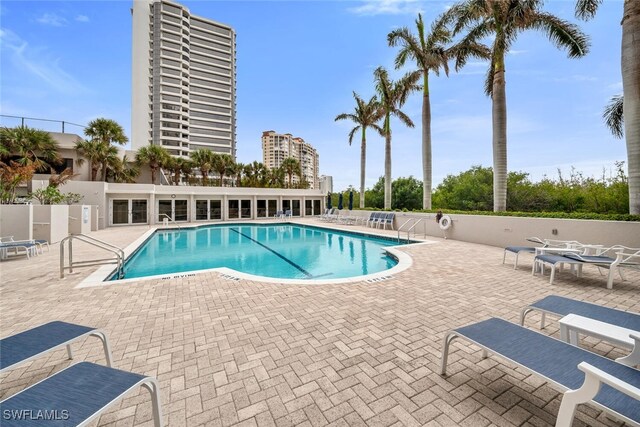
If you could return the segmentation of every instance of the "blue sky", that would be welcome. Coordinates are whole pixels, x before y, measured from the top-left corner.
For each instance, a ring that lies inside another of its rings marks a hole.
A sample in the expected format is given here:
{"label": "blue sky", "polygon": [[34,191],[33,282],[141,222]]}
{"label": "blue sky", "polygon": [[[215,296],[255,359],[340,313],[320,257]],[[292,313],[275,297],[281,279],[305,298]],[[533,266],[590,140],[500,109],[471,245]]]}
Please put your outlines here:
{"label": "blue sky", "polygon": [[[231,25],[237,32],[237,89],[238,161],[249,162],[262,159],[260,136],[265,129],[300,136],[320,150],[320,173],[334,176],[334,190],[359,186],[359,140],[348,146],[349,122],[333,122],[336,114],[353,111],[352,90],[367,98],[373,95],[373,70],[380,64],[392,70],[396,49],[386,46],[386,34],[396,27],[409,26],[412,30],[419,10],[429,23],[453,1],[182,1],[193,13]],[[121,123],[129,135],[131,106],[131,1],[3,1],[0,5],[0,114],[44,118],[84,124],[97,117],[108,117]],[[545,175],[556,177],[558,167],[567,175],[572,165],[589,176],[601,176],[603,168],[611,171],[615,160],[626,160],[625,141],[614,139],[604,126],[600,115],[610,97],[621,92],[620,53],[622,0],[606,0],[593,21],[578,23],[591,39],[591,53],[579,61],[554,48],[542,33],[523,33],[507,59],[508,149],[509,170],[527,171],[535,181]],[[491,102],[482,91],[487,64],[472,60],[460,73],[431,80],[434,184],[473,165],[491,166]],[[413,130],[394,122],[392,147],[393,175],[422,177],[420,116],[421,96],[415,93],[403,108],[417,124]],[[371,187],[384,172],[384,140],[379,136],[369,135],[367,157],[367,187]],[[545,9],[565,19],[578,22],[573,15],[574,0],[547,1]],[[28,125],[56,131],[59,126],[27,120]],[[19,123],[2,117],[2,125],[13,126]],[[403,71],[392,71],[392,76],[399,77]]]}

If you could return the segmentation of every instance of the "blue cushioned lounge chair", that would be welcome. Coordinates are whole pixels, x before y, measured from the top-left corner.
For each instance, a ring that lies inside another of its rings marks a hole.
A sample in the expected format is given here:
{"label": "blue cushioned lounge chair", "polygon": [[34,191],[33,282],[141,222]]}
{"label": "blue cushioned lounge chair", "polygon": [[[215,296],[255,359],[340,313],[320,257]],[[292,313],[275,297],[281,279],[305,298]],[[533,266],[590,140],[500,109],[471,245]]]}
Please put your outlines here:
{"label": "blue cushioned lounge chair", "polygon": [[109,343],[105,333],[98,329],[59,321],[54,321],[0,340],[0,372],[14,367],[47,353],[66,346],[69,358],[73,357],[71,347],[72,343],[88,336],[98,337],[102,342],[106,360],[108,366],[113,365]]}
{"label": "blue cushioned lounge chair", "polygon": [[489,352],[501,357],[513,364],[541,377],[564,394],[555,427],[570,427],[577,404],[590,402],[597,407],[632,425],[640,426],[640,371],[564,342],[498,318],[492,318],[474,324],[455,329],[445,336],[441,364],[441,374],[445,376],[450,343],[456,338],[464,338],[482,349],[484,357]]}
{"label": "blue cushioned lounge chair", "polygon": [[545,327],[546,314],[558,317],[563,317],[569,314],[575,314],[629,329],[640,331],[640,314],[610,308],[586,302],[560,296],[550,295],[522,309],[520,317],[520,322],[523,326],[526,316],[533,311],[538,311],[542,313],[541,328]]}
{"label": "blue cushioned lounge chair", "polygon": [[3,427],[23,426],[84,426],[88,424],[130,392],[142,386],[150,391],[152,399],[154,426],[158,427],[162,425],[158,382],[153,378],[87,362],[79,362],[31,386],[1,402],[3,418],[2,423]]}

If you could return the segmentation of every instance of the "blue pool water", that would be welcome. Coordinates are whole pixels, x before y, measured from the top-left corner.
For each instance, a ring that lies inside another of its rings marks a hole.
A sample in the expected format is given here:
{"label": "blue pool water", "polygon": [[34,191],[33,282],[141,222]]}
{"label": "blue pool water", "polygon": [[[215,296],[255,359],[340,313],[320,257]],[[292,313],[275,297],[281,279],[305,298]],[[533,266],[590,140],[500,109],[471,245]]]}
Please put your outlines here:
{"label": "blue pool water", "polygon": [[397,264],[396,259],[388,255],[382,248],[399,244],[395,241],[375,238],[357,234],[289,224],[260,225],[254,224],[228,224],[177,230],[157,230],[125,264],[125,279],[223,267],[254,275],[288,279],[333,279],[365,275],[389,269]]}

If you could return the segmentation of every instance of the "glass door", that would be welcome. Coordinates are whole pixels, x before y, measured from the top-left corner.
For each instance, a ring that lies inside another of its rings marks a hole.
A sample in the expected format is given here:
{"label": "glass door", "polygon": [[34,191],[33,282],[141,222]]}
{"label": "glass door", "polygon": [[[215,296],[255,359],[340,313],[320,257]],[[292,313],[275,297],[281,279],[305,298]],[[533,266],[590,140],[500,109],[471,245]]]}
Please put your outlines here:
{"label": "glass door", "polygon": [[188,221],[188,200],[174,200],[174,221]]}
{"label": "glass door", "polygon": [[210,200],[210,219],[213,220],[218,220],[222,219],[222,217],[221,200]]}
{"label": "glass door", "polygon": [[196,220],[208,220],[208,213],[209,215],[208,206],[208,200],[196,200]]}
{"label": "glass door", "polygon": [[173,218],[172,211],[172,200],[159,200],[158,203],[158,222],[162,223],[164,219],[168,218],[172,219]]}
{"label": "glass door", "polygon": [[115,225],[129,224],[129,199],[123,200],[112,200],[112,224]]}
{"label": "glass door", "polygon": [[136,224],[143,224],[148,222],[147,211],[147,199],[139,199],[137,200],[131,200],[131,223]]}

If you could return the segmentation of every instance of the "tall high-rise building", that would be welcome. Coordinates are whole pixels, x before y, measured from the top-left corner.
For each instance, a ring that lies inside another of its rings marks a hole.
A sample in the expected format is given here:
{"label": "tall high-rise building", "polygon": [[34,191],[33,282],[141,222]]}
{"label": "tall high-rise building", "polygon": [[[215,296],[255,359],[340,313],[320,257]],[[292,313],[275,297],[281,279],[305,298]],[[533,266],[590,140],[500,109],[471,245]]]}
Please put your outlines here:
{"label": "tall high-rise building", "polygon": [[[299,161],[301,168],[302,175],[310,185],[310,189],[320,189],[319,174],[319,155],[314,147],[299,137],[294,137],[290,134],[277,134],[274,130],[264,131],[262,135],[263,162],[267,167],[271,169],[280,167],[285,159],[291,157]],[[300,177],[293,175],[293,183],[296,184],[300,181]]]}
{"label": "tall high-rise building", "polygon": [[191,151],[203,148],[236,156],[236,40],[235,31],[231,27],[193,14],[185,7],[175,2],[164,0],[134,0],[132,11],[133,20],[132,67],[132,150],[151,144],[164,146],[173,156],[188,156]]}

